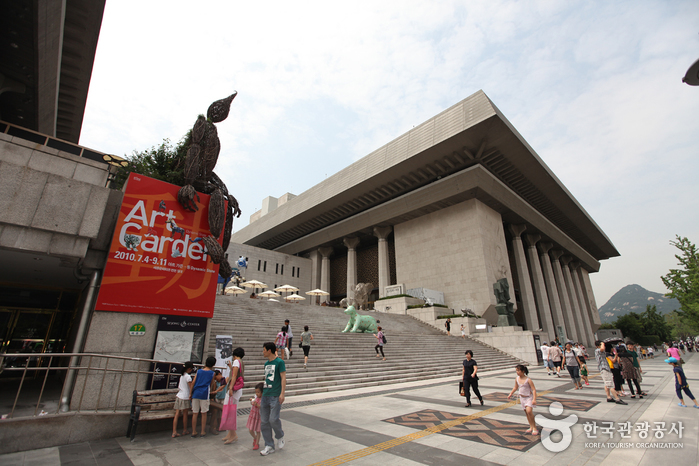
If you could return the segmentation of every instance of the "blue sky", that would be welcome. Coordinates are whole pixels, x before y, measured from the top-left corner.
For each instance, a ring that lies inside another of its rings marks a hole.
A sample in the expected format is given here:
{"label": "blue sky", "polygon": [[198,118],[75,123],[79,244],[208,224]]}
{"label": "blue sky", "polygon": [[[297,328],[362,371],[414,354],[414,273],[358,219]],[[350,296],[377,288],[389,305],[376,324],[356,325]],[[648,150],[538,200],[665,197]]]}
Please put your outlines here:
{"label": "blue sky", "polygon": [[676,264],[669,242],[677,233],[699,243],[699,144],[699,89],[680,82],[688,67],[699,57],[699,1],[478,1],[286,2],[204,2],[119,0],[107,2],[99,41],[80,144],[105,152],[124,156],[159,144],[165,137],[177,142],[213,101],[238,91],[228,119],[218,125],[222,150],[216,170],[239,201],[244,214],[233,226],[242,229],[267,195],[298,194],[482,88],[611,239],[622,256],[605,262],[592,279],[599,306],[624,285],[635,283],[653,291],[666,292],[659,277]]}

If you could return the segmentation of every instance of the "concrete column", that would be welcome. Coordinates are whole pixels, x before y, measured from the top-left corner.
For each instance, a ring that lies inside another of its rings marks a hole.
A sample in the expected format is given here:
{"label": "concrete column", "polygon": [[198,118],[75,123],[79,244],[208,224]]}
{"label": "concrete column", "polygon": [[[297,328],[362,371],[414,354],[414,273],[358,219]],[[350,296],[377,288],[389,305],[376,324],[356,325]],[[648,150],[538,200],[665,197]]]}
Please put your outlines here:
{"label": "concrete column", "polygon": [[585,340],[583,343],[588,347],[594,346],[594,337],[588,312],[584,302],[584,297],[577,269],[581,266],[579,262],[573,261],[568,264],[570,269],[573,286],[578,302],[578,306],[580,310],[580,318],[583,331]]}
{"label": "concrete column", "polygon": [[512,242],[516,267],[519,280],[519,287],[526,327],[526,330],[535,331],[540,328],[532,286],[524,249],[522,242],[521,235],[526,229],[526,225],[514,225],[510,224],[509,229],[513,236]]}
{"label": "concrete column", "polygon": [[[543,271],[550,305],[557,336],[565,341],[569,336],[570,332],[567,329],[566,323],[564,318],[562,306],[551,260],[551,258],[548,253],[553,245],[547,242],[540,242],[538,245],[539,253],[539,257]],[[563,335],[560,334],[562,330]]]}
{"label": "concrete column", "polygon": [[586,306],[591,323],[591,329],[593,333],[596,333],[601,324],[601,322],[592,287],[589,277],[589,272],[581,266],[578,270],[578,275],[580,280]]}
{"label": "concrete column", "polygon": [[[318,248],[319,253],[322,255],[321,276],[321,289],[326,292],[330,293],[330,257],[333,252],[333,248],[331,247]],[[329,295],[327,296],[320,296],[320,302],[329,302]]]}
{"label": "concrete column", "polygon": [[556,331],[552,317],[550,306],[543,273],[537,253],[536,244],[540,239],[540,235],[533,234],[529,234],[525,236],[528,245],[527,252],[529,256],[529,261],[531,268],[531,275],[535,298],[541,320],[542,328],[548,335],[549,341],[555,339]]}
{"label": "concrete column", "polygon": [[560,260],[561,262],[561,268],[563,271],[563,280],[565,281],[568,292],[568,297],[570,301],[570,307],[573,312],[573,317],[575,321],[575,327],[577,330],[577,336],[576,341],[581,341],[586,338],[585,333],[580,306],[580,301],[578,301],[578,295],[575,290],[575,286],[573,283],[573,278],[570,274],[570,262],[574,259],[570,256],[562,256]]}
{"label": "concrete column", "polygon": [[551,264],[553,267],[553,275],[556,279],[556,286],[558,289],[558,297],[561,302],[561,310],[563,313],[563,320],[566,324],[568,331],[567,335],[569,340],[580,340],[580,335],[578,329],[577,322],[575,322],[575,316],[573,304],[570,300],[570,289],[566,281],[564,272],[561,266],[561,258],[563,251],[556,249],[550,252],[551,260]]}
{"label": "concrete column", "polygon": [[355,296],[355,290],[357,283],[357,269],[356,248],[360,241],[358,237],[347,237],[342,240],[343,242],[348,249],[347,260],[347,298],[352,300]]}
{"label": "concrete column", "polygon": [[[312,260],[311,267],[311,287],[309,291],[311,290],[320,288],[320,277],[321,263],[322,259],[320,254],[318,250],[314,250],[310,252],[309,258]],[[315,305],[317,302],[316,296],[310,296],[311,301],[311,305]]]}
{"label": "concrete column", "polygon": [[379,282],[378,286],[379,290],[379,297],[385,297],[385,287],[391,285],[390,278],[389,251],[387,239],[389,235],[393,230],[391,226],[386,227],[374,227],[373,232],[378,239],[378,272]]}

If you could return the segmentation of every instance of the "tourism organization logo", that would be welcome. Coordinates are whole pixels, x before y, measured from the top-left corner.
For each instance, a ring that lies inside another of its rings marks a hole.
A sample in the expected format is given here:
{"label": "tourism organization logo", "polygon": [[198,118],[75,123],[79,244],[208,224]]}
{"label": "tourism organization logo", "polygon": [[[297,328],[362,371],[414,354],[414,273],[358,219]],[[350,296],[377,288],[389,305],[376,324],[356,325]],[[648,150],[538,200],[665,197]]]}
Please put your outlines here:
{"label": "tourism organization logo", "polygon": [[[578,419],[577,415],[572,414],[563,419],[550,419],[543,415],[539,414],[535,417],[536,422],[544,428],[541,431],[541,444],[549,451],[556,453],[563,451],[570,446],[573,437],[571,427],[577,423]],[[563,414],[563,405],[559,402],[553,402],[549,407],[549,413],[554,416],[559,416]],[[556,431],[562,432],[562,439],[558,442],[554,442],[550,435]]]}
{"label": "tourism organization logo", "polygon": [[[679,439],[683,438],[684,427],[681,422],[657,422],[651,423],[646,421],[633,423],[632,422],[588,421],[582,426],[587,439],[594,439],[594,442],[585,442],[585,448],[591,448],[598,449],[602,448],[615,449],[633,448],[646,449],[678,449],[684,446],[682,442],[659,442],[655,440],[666,439],[667,436],[675,436]],[[543,427],[541,431],[541,444],[549,451],[555,453],[564,451],[571,445],[573,437],[572,428],[578,421],[578,415],[572,414],[562,419],[551,419],[538,413],[535,418],[536,422]],[[559,402],[553,402],[549,407],[549,414],[557,417],[563,415],[563,405]],[[551,435],[557,431],[561,433],[560,441],[554,442]],[[631,441],[633,431],[642,442]]]}

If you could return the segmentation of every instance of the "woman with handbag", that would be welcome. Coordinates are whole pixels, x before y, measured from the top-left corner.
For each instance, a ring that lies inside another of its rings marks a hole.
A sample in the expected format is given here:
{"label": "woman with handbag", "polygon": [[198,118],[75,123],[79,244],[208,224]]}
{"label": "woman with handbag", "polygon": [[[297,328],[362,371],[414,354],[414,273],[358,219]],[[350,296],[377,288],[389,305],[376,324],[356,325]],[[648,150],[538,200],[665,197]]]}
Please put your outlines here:
{"label": "woman with handbag", "polygon": [[466,358],[463,362],[462,374],[464,395],[467,400],[466,408],[471,406],[470,395],[470,389],[473,388],[474,393],[478,398],[481,405],[485,404],[478,388],[478,379],[477,372],[478,370],[476,361],[472,359],[474,353],[470,350],[465,351]]}
{"label": "woman with handbag", "polygon": [[233,352],[233,362],[227,361],[230,372],[223,408],[221,422],[219,430],[226,430],[227,434],[223,439],[226,445],[238,440],[237,432],[237,405],[242,395],[242,391],[244,383],[244,365],[242,359],[245,353],[243,348],[238,347]]}

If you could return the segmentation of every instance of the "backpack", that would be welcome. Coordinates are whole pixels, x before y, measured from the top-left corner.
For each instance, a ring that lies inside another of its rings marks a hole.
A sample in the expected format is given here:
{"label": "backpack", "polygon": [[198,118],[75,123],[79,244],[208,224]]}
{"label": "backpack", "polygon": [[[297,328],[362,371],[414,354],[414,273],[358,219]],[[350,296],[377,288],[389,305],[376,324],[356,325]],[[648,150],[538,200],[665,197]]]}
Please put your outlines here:
{"label": "backpack", "polygon": [[382,335],[382,340],[385,345],[387,342],[387,340],[385,335],[386,334]]}

